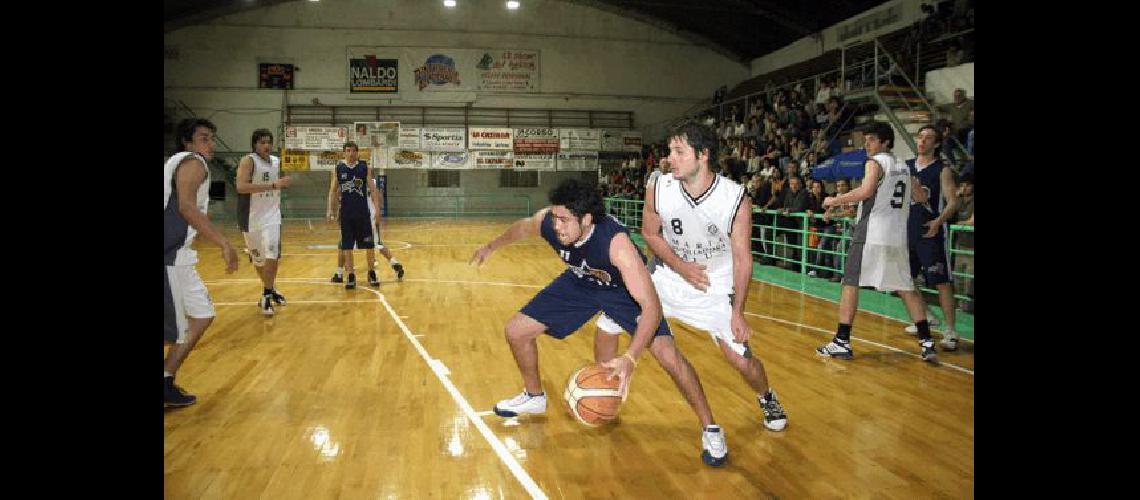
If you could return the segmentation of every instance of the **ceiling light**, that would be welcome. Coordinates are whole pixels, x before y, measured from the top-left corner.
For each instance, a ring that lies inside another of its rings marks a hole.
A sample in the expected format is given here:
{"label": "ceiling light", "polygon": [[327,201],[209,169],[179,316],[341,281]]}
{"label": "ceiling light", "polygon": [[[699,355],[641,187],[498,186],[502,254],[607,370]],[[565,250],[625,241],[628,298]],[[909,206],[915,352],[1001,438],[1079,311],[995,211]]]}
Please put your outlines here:
{"label": "ceiling light", "polygon": [[510,0],[505,3],[508,10],[517,10],[521,3],[515,0]]}
{"label": "ceiling light", "polygon": [[444,0],[443,3],[445,7],[456,7],[456,0]]}

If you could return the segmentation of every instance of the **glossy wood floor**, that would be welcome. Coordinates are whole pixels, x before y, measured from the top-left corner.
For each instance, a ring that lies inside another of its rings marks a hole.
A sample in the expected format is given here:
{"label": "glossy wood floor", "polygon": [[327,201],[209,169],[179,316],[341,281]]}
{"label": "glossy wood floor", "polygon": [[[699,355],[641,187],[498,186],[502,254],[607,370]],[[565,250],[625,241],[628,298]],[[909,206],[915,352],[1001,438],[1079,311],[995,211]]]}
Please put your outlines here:
{"label": "glossy wood floor", "polygon": [[[672,323],[679,346],[697,369],[717,420],[726,431],[731,460],[718,470],[701,463],[700,424],[665,372],[653,360],[640,364],[618,423],[597,431],[580,426],[563,408],[560,396],[569,373],[592,358],[592,322],[567,340],[539,339],[540,371],[551,402],[544,418],[502,419],[489,412],[496,401],[518,394],[522,382],[502,332],[506,320],[564,268],[544,242],[534,238],[500,250],[481,269],[467,265],[473,250],[505,230],[510,220],[387,220],[383,238],[408,270],[405,281],[396,283],[392,271],[381,263],[379,288],[370,290],[360,270],[355,292],[327,282],[335,266],[336,226],[323,222],[288,221],[283,229],[285,250],[277,287],[290,301],[268,320],[254,307],[262,286],[244,258],[237,274],[225,275],[217,248],[201,246],[199,270],[217,307],[218,317],[178,374],[178,384],[200,398],[196,406],[164,412],[164,498],[560,498],[973,498],[974,383],[972,342],[956,353],[942,353],[942,367],[920,362],[915,338],[903,333],[904,323],[860,312],[854,326],[856,359],[847,361],[819,358],[812,350],[828,340],[836,324],[837,304],[753,281],[748,307],[755,348],[790,417],[785,432],[766,431],[753,393],[721,356],[706,334]],[[240,247],[240,233],[228,226],[226,235]]]}

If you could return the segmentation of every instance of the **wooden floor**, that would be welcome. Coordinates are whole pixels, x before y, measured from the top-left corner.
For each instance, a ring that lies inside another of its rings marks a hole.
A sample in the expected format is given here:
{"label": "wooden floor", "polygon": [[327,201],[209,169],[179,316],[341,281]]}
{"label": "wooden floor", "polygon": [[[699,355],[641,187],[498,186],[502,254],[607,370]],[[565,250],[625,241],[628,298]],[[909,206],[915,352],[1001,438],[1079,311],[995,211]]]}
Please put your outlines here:
{"label": "wooden floor", "polygon": [[[753,281],[747,311],[754,333],[752,343],[790,417],[785,432],[766,431],[754,395],[705,334],[671,322],[679,346],[697,369],[718,423],[724,427],[731,456],[725,468],[713,469],[700,462],[700,424],[665,372],[653,361],[641,363],[617,424],[593,431],[575,422],[561,404],[561,391],[572,370],[592,359],[592,323],[564,341],[539,338],[540,370],[550,403],[545,417],[505,420],[489,412],[497,401],[519,393],[522,382],[502,332],[506,320],[565,267],[539,238],[501,249],[481,269],[467,265],[474,249],[504,231],[510,220],[387,220],[383,238],[408,271],[398,284],[391,270],[381,265],[381,286],[370,290],[361,271],[355,292],[327,282],[335,266],[336,227],[326,222],[288,221],[283,229],[285,249],[277,287],[290,301],[271,319],[262,318],[254,304],[262,287],[244,258],[237,274],[225,275],[218,249],[201,245],[199,268],[219,315],[177,376],[179,384],[200,398],[196,406],[164,412],[164,498],[172,498],[606,498],[973,498],[974,470],[974,361],[972,342],[956,353],[941,353],[942,367],[920,362],[915,338],[903,333],[904,323],[861,312],[854,323],[854,361],[821,359],[812,350],[828,340],[836,324],[837,304]],[[226,235],[240,247],[240,233],[227,227]]]}

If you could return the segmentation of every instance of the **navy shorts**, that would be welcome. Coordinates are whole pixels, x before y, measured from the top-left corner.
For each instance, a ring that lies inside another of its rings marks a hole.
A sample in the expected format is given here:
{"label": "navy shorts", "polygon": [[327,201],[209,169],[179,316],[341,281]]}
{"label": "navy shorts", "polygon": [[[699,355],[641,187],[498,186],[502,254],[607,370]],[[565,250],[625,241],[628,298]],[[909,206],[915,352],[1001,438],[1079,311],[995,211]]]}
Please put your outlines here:
{"label": "navy shorts", "polygon": [[[632,334],[636,331],[637,319],[641,313],[641,308],[626,289],[601,290],[578,284],[579,280],[571,271],[567,270],[539,293],[519,311],[546,326],[548,335],[560,339],[564,338],[575,332],[600,311],[602,311],[621,326],[626,332]],[[671,336],[671,331],[663,316],[654,336]]]}
{"label": "navy shorts", "polygon": [[932,238],[925,238],[919,237],[916,241],[912,241],[909,247],[910,259],[910,268],[912,277],[917,277],[921,272],[924,276],[926,287],[932,287],[939,284],[951,283],[950,268],[945,249],[945,239],[941,234]]}
{"label": "navy shorts", "polygon": [[340,219],[341,238],[339,246],[340,250],[352,250],[354,247],[360,249],[370,249],[374,248],[374,243],[372,227],[372,223],[367,212],[361,214],[341,214]]}

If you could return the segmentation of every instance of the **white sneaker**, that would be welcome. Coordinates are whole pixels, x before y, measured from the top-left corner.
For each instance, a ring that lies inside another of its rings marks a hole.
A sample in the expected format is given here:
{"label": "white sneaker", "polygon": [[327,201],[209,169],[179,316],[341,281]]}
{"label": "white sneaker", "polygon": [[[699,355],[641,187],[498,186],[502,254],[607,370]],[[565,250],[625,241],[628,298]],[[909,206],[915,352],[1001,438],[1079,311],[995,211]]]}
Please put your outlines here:
{"label": "white sneaker", "polygon": [[817,272],[816,270],[812,270],[807,273],[807,275],[810,277],[817,277]]}
{"label": "white sneaker", "polygon": [[547,402],[547,398],[545,394],[534,396],[529,395],[525,389],[522,393],[510,399],[500,401],[494,408],[494,412],[498,415],[504,417],[514,417],[520,414],[541,414],[545,413]]}
{"label": "white sneaker", "polygon": [[712,424],[706,427],[703,432],[702,437],[702,447],[703,445],[702,459],[706,464],[715,467],[722,466],[726,461],[728,457],[728,450],[725,437],[723,432],[719,425]]}
{"label": "white sneaker", "polygon": [[[930,327],[933,328],[940,325],[940,321],[937,317],[932,315],[928,315],[927,319]],[[905,332],[912,335],[918,333],[917,327],[913,323],[905,328]]]}
{"label": "white sneaker", "polygon": [[957,350],[959,337],[958,333],[952,330],[947,330],[944,335],[940,345],[945,351],[953,351]]}

